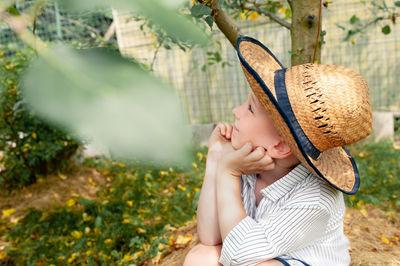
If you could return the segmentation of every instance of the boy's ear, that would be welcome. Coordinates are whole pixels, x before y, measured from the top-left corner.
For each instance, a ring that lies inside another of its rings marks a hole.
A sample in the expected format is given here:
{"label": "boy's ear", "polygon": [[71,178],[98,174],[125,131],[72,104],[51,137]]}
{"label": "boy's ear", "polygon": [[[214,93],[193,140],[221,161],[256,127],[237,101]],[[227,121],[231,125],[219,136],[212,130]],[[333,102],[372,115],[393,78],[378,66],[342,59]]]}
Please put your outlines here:
{"label": "boy's ear", "polygon": [[280,139],[280,140],[276,142],[273,146],[269,147],[268,151],[269,155],[273,158],[282,159],[287,157],[291,155],[292,153],[291,149],[288,144],[284,140]]}

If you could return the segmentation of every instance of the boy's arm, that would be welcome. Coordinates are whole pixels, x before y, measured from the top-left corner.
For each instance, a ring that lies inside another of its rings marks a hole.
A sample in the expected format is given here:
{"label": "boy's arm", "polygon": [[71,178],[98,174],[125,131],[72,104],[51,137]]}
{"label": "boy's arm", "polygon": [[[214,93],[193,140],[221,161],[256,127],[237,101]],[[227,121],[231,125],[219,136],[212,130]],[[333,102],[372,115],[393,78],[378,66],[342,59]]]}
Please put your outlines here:
{"label": "boy's arm", "polygon": [[232,130],[232,126],[229,124],[219,124],[214,130],[210,137],[208,145],[209,148],[207,158],[205,174],[198,204],[197,215],[197,229],[200,241],[206,245],[217,245],[222,243],[218,220],[216,200],[216,175],[218,162],[227,149],[232,149],[230,141]]}
{"label": "boy's arm", "polygon": [[268,155],[263,148],[259,147],[253,151],[251,143],[248,143],[238,150],[225,155],[225,156],[218,166],[216,187],[218,191],[217,198],[217,206],[220,230],[222,239],[224,239],[234,227],[242,221],[247,215],[242,202],[241,195],[241,191],[240,176],[243,174],[258,173],[269,170],[274,169],[274,162]]}
{"label": "boy's arm", "polygon": [[[223,244],[220,261],[224,265],[254,265],[277,257],[290,251],[306,245],[314,241],[326,228],[330,216],[326,209],[312,205],[299,206],[293,205],[284,207],[260,223],[246,215],[242,204],[239,178],[242,174],[257,173],[274,168],[274,161],[259,148],[251,152],[251,145],[245,146],[240,149],[224,156],[218,167],[216,180],[218,217]],[[309,196],[309,191],[305,191],[305,195],[300,197]]]}

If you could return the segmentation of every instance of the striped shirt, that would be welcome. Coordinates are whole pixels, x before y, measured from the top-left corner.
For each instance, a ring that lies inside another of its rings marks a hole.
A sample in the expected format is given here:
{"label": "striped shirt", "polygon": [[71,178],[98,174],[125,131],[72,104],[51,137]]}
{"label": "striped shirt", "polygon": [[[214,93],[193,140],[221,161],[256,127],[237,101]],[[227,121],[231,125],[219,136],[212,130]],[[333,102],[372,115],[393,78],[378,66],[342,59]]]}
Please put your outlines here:
{"label": "striped shirt", "polygon": [[242,200],[247,216],[232,229],[224,240],[220,260],[223,265],[252,265],[278,257],[285,259],[293,258],[301,260],[311,265],[349,265],[350,257],[348,252],[349,242],[343,231],[343,222],[345,210],[345,206],[342,193],[332,187],[324,181],[316,177],[303,165],[299,164],[291,172],[265,188],[261,190],[262,198],[257,207],[254,190],[256,181],[256,175],[242,175]]}

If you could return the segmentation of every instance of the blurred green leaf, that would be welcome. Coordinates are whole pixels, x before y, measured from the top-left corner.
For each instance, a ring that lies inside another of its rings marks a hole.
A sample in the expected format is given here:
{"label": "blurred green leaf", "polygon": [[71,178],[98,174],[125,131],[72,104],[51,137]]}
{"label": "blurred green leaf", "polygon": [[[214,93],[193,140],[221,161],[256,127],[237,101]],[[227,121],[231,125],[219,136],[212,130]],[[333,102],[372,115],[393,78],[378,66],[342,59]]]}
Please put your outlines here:
{"label": "blurred green leaf", "polygon": [[388,25],[384,26],[382,29],[382,33],[386,35],[389,34],[390,34],[391,30],[390,26]]}
{"label": "blurred green leaf", "polygon": [[355,15],[353,15],[350,19],[350,24],[354,24],[360,21],[360,19]]}
{"label": "blurred green leaf", "polygon": [[77,11],[81,11],[86,9],[101,8],[114,8],[125,11],[134,11],[135,13],[143,15],[147,17],[166,31],[168,35],[183,41],[188,41],[198,43],[203,45],[208,42],[207,37],[203,30],[202,30],[191,21],[178,14],[177,7],[171,8],[170,5],[163,4],[160,0],[115,0],[111,1],[107,0],[87,0],[83,1],[79,0],[70,0],[66,1],[56,0],[65,8],[71,9]]}
{"label": "blurred green leaf", "polygon": [[397,1],[394,3],[396,7],[400,7],[400,1]]}
{"label": "blurred green leaf", "polygon": [[213,23],[215,22],[215,18],[211,16],[207,16],[205,19],[206,23],[208,24],[211,29],[212,29]]}
{"label": "blurred green leaf", "polygon": [[13,7],[10,7],[6,9],[7,13],[9,13],[11,15],[19,16],[20,14],[20,13],[17,9]]}
{"label": "blurred green leaf", "polygon": [[186,157],[186,149],[189,139],[185,133],[180,105],[172,90],[164,85],[136,64],[123,58],[119,54],[110,52],[104,49],[83,50],[77,51],[58,45],[51,51],[58,56],[42,57],[38,58],[27,72],[24,78],[23,92],[29,105],[36,111],[38,115],[58,125],[66,127],[70,131],[82,138],[87,138],[102,147],[108,147],[111,153],[117,157],[163,160],[170,162],[185,161]]}
{"label": "blurred green leaf", "polygon": [[206,15],[210,15],[212,11],[213,10],[209,7],[205,5],[199,4],[192,6],[191,11],[191,15],[195,17],[199,17],[200,18]]}

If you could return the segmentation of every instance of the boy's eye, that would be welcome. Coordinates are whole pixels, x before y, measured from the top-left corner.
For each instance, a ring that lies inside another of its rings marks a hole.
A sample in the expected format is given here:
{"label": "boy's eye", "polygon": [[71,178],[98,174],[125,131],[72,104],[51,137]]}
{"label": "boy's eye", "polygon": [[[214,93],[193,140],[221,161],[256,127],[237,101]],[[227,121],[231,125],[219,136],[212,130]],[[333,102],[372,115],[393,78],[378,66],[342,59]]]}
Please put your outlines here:
{"label": "boy's eye", "polygon": [[252,114],[253,112],[251,105],[248,105],[248,109]]}

